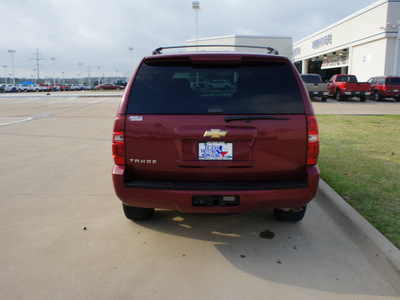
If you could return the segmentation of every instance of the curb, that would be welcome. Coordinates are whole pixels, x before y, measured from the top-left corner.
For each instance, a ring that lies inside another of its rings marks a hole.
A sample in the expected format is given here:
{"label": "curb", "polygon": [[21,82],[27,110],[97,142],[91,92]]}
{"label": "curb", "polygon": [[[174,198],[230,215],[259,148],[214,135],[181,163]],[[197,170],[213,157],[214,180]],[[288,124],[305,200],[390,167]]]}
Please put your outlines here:
{"label": "curb", "polygon": [[[319,205],[324,209],[349,237],[353,240],[363,253],[365,253],[369,261],[376,267],[385,273],[389,276],[397,275],[397,281],[400,276],[400,250],[396,247],[352,207],[324,181],[320,179],[316,198]],[[382,266],[386,267],[390,266],[392,272],[386,270],[382,270]]]}

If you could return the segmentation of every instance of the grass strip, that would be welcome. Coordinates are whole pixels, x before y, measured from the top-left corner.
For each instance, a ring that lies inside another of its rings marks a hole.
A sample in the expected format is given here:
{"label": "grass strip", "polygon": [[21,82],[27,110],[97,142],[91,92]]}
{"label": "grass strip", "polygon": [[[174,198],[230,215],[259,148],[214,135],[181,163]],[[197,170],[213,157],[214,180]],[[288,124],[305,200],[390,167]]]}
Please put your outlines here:
{"label": "grass strip", "polygon": [[320,168],[322,179],[326,182],[364,217],[393,243],[400,250],[400,186],[399,182],[400,176],[400,116],[365,116],[343,115],[317,115],[320,135],[320,155],[318,163]]}

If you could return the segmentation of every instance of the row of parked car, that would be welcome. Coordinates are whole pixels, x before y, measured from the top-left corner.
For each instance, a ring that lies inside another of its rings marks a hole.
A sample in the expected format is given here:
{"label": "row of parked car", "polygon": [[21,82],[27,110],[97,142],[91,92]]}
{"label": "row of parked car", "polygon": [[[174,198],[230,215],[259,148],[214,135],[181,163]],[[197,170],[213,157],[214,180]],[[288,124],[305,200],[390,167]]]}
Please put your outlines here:
{"label": "row of parked car", "polygon": [[95,86],[89,85],[67,84],[64,85],[60,84],[19,84],[15,85],[11,84],[0,84],[0,93],[7,92],[37,92],[60,91],[71,91],[94,90],[121,90],[125,88],[126,82],[124,81],[118,81],[117,83],[109,84],[104,84]]}
{"label": "row of parked car", "polygon": [[1,84],[0,87],[0,92],[33,92],[56,91],[69,91],[88,90],[92,90],[93,88],[92,86],[80,85],[76,85],[70,84],[64,85],[54,84],[56,85],[36,84],[31,84],[27,85],[21,84],[14,85],[10,84]]}
{"label": "row of parked car", "polygon": [[372,77],[366,82],[358,82],[356,75],[339,74],[332,76],[328,82],[323,82],[319,74],[302,74],[301,76],[305,84],[311,99],[319,97],[322,101],[326,101],[328,96],[331,95],[335,97],[337,101],[348,99],[346,98],[358,97],[363,103],[367,97],[371,97],[376,101],[380,101],[389,98],[393,98],[397,101],[400,101],[400,77],[396,76],[384,76]]}

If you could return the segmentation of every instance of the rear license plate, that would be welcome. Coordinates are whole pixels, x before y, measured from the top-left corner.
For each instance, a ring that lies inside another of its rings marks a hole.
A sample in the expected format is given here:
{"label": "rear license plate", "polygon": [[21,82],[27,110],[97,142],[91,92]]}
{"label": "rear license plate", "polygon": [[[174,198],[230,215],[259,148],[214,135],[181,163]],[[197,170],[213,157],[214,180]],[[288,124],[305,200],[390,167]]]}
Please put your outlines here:
{"label": "rear license plate", "polygon": [[393,92],[398,92],[398,89],[394,89],[396,90],[393,90]]}
{"label": "rear license plate", "polygon": [[231,142],[199,142],[198,147],[198,156],[199,160],[233,160],[233,143]]}

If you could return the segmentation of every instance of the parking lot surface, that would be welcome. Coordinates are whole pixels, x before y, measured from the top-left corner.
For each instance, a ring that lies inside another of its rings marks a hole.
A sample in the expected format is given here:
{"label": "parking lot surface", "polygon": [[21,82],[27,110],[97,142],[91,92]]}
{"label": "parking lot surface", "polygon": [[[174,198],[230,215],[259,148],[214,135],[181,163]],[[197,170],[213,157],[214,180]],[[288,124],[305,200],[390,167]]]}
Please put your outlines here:
{"label": "parking lot surface", "polygon": [[[372,255],[352,238],[352,228],[343,229],[337,222],[335,215],[327,210],[322,196],[317,196],[310,204],[304,220],[296,224],[279,223],[274,219],[271,211],[242,214],[184,214],[174,211],[159,210],[151,221],[134,223],[124,218],[121,204],[114,194],[111,177],[112,160],[111,149],[112,126],[120,98],[105,94],[94,97],[81,97],[71,94],[56,97],[43,95],[33,97],[17,97],[13,95],[0,95],[0,237],[2,244],[0,251],[0,299],[270,299],[400,299],[400,277],[378,254]],[[377,103],[370,101],[364,103],[327,101],[328,103],[313,102],[316,113],[335,113],[341,111],[362,110],[400,112],[400,103],[391,102]]]}

